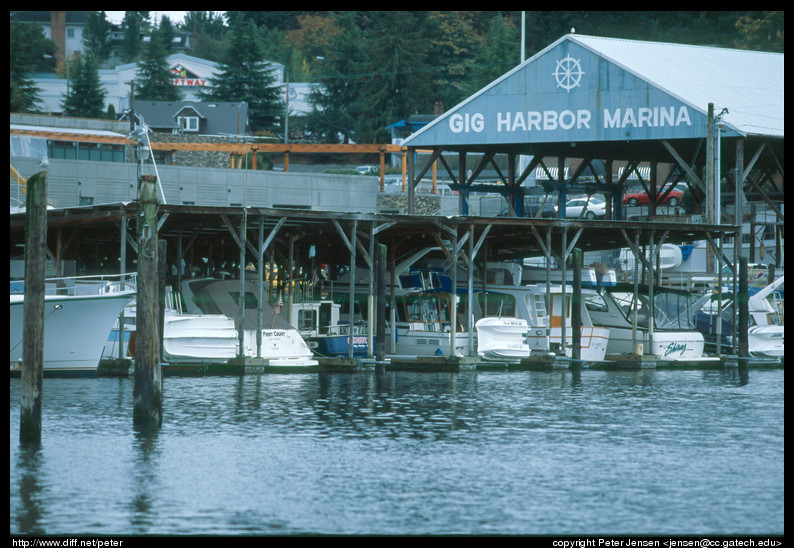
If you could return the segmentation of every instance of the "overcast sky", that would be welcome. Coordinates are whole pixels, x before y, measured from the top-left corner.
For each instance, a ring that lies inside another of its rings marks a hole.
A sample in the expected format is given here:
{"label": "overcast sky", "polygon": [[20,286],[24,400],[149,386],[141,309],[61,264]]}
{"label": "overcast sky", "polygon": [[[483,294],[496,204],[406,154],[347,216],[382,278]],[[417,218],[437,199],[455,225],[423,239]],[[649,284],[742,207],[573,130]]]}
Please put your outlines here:
{"label": "overcast sky", "polygon": [[[150,14],[150,19],[155,22],[159,23],[162,15],[167,15],[174,25],[182,22],[187,11],[152,11]],[[106,15],[109,21],[115,24],[119,24],[122,22],[125,11],[105,11]]]}

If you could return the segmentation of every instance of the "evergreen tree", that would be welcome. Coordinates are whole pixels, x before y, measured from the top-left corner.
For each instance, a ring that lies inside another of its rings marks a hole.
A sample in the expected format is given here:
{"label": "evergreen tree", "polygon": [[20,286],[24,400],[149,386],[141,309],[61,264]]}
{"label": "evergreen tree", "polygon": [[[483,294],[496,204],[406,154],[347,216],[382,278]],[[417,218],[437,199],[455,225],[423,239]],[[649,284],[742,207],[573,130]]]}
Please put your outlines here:
{"label": "evergreen tree", "polygon": [[32,23],[11,23],[10,28],[10,112],[37,112],[41,106],[40,90],[29,76],[31,72],[46,70],[51,71],[56,60],[55,56],[57,48],[53,42],[45,37],[42,29],[39,25]]}
{"label": "evergreen tree", "polygon": [[327,42],[327,54],[320,64],[318,81],[319,85],[310,92],[308,100],[313,109],[307,117],[306,129],[316,140],[323,142],[337,142],[341,138],[342,142],[346,143],[355,138],[355,120],[350,107],[358,98],[362,80],[356,76],[362,68],[364,61],[363,36],[355,21],[356,15],[351,12],[344,12],[336,16],[336,30],[327,37],[312,37],[312,41]]}
{"label": "evergreen tree", "polygon": [[207,88],[199,93],[204,100],[235,102],[244,101],[248,103],[250,125],[253,131],[275,130],[278,120],[283,119],[285,107],[281,91],[276,83],[272,68],[263,61],[261,45],[256,27],[251,21],[246,21],[240,14],[235,14],[232,19],[229,34],[229,43],[224,62],[220,64],[219,71],[216,77],[209,79]]}
{"label": "evergreen tree", "polygon": [[168,52],[164,44],[164,38],[162,29],[153,29],[149,41],[145,46],[142,59],[138,64],[138,69],[136,77],[136,98],[143,100],[158,101],[177,101],[182,98],[182,94],[178,87],[172,85],[172,76],[167,61]]}
{"label": "evergreen tree", "polygon": [[157,30],[160,36],[163,47],[166,53],[166,56],[172,53],[173,49],[173,43],[174,39],[177,35],[177,31],[170,19],[164,15],[161,18],[160,24]]}
{"label": "evergreen tree", "polygon": [[469,82],[465,87],[468,96],[473,94],[517,66],[520,62],[520,29],[508,19],[497,13],[491,20],[483,46],[476,56],[476,62]]}
{"label": "evergreen tree", "polygon": [[352,106],[356,120],[356,142],[385,142],[389,136],[385,127],[418,112],[432,112],[433,99],[430,90],[431,70],[427,63],[427,38],[424,13],[389,11],[376,13],[367,46],[368,61],[363,72],[367,76],[363,80],[357,100]]}
{"label": "evergreen tree", "polygon": [[83,43],[86,52],[94,56],[100,64],[108,58],[111,52],[110,39],[111,23],[107,20],[105,12],[91,12],[88,17],[86,29],[83,35]]}
{"label": "evergreen tree", "polygon": [[227,30],[221,17],[212,12],[194,11],[189,11],[180,26],[182,30],[190,34],[190,46],[192,55],[215,62],[221,62],[225,48],[224,36]]}
{"label": "evergreen tree", "polygon": [[475,30],[475,21],[483,16],[475,12],[457,11],[459,12],[435,11],[428,15],[430,42],[428,53],[433,65],[433,72],[426,76],[433,86],[433,99],[449,108],[460,102],[468,95],[465,91],[467,85],[471,80],[471,74],[475,61],[475,53],[480,50],[484,37]]}
{"label": "evergreen tree", "polygon": [[147,23],[149,11],[126,11],[122,24],[124,30],[124,34],[122,48],[122,57],[125,62],[131,62],[135,61],[140,53],[142,45],[141,42],[141,34]]}
{"label": "evergreen tree", "polygon": [[105,111],[104,101],[106,92],[100,83],[96,59],[89,55],[84,57],[79,55],[72,63],[72,76],[70,88],[64,96],[62,107],[65,113],[69,116],[101,118]]}

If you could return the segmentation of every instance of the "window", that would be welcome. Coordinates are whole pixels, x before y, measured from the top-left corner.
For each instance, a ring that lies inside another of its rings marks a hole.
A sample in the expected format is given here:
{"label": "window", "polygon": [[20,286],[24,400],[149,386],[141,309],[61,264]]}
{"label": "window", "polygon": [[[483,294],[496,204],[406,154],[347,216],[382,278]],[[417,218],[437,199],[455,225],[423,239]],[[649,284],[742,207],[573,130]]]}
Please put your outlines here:
{"label": "window", "polygon": [[198,132],[199,128],[199,118],[196,116],[179,116],[180,126],[183,131],[194,132]]}
{"label": "window", "polygon": [[298,321],[299,329],[307,330],[316,328],[316,312],[313,310],[298,310]]}

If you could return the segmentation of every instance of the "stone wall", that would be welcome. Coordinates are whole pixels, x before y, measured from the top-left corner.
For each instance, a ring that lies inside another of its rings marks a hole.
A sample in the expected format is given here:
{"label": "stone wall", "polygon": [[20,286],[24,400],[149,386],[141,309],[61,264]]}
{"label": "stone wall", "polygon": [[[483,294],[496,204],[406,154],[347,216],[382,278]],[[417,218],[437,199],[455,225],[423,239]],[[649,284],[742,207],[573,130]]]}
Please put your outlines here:
{"label": "stone wall", "polygon": [[[377,197],[377,212],[386,214],[391,213],[408,214],[408,193],[379,193]],[[415,215],[431,216],[439,213],[441,206],[441,196],[429,194],[415,194],[414,211]]]}
{"label": "stone wall", "polygon": [[[173,151],[168,165],[209,168],[230,168],[230,153],[226,152],[198,151]],[[220,137],[215,137],[192,135],[178,135],[163,133],[150,134],[150,138],[151,142],[172,143],[230,143],[228,139]]]}

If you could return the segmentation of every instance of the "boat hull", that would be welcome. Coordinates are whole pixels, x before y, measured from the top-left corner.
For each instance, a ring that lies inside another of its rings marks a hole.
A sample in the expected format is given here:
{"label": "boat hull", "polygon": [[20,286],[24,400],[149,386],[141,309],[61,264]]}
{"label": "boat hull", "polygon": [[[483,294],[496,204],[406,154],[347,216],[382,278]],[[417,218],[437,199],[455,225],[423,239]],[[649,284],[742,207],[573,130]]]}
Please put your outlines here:
{"label": "boat hull", "polygon": [[[163,360],[167,363],[178,364],[227,363],[238,356],[239,336],[233,319],[223,315],[176,314],[165,317],[163,345]],[[310,349],[295,330],[287,329],[262,329],[261,358],[270,367],[286,367],[315,366],[319,363],[314,360]],[[257,358],[257,342],[256,331],[246,329],[243,335],[244,357],[249,358]]]}
{"label": "boat hull", "polygon": [[780,325],[769,325],[767,326],[755,326],[749,329],[748,336],[748,346],[750,355],[755,358],[772,359],[778,359],[782,360],[784,357],[784,326]]}
{"label": "boat hull", "polygon": [[[417,356],[450,356],[450,333],[439,331],[430,331],[414,328],[406,328],[398,325],[395,350],[396,355]],[[469,339],[468,333],[458,332],[455,336],[455,350],[454,355],[467,355]]]}
{"label": "boat hull", "polygon": [[[581,331],[581,360],[591,362],[599,362],[604,360],[606,355],[610,336],[610,330],[606,328],[582,326]],[[530,329],[527,339],[531,350],[546,352],[550,351],[549,345],[561,345],[561,328],[552,328],[547,341],[545,326],[541,326]],[[572,344],[572,328],[568,327],[566,334],[566,344],[565,352],[568,357],[573,357]]]}
{"label": "boat hull", "polygon": [[[653,345],[649,344],[648,330],[637,330],[636,343],[643,344],[643,353],[655,355],[661,361],[691,361],[703,359],[704,355],[704,337],[697,331],[656,331],[653,335]],[[634,354],[636,349],[634,348],[631,329],[609,327],[609,340],[606,354],[611,355],[617,355]]]}
{"label": "boat hull", "polygon": [[[345,335],[337,336],[303,336],[308,345],[316,355],[324,357],[348,357],[349,353],[349,337]],[[353,335],[353,357],[366,357],[368,350],[368,337],[363,335]]]}
{"label": "boat hull", "polygon": [[[45,296],[44,354],[43,371],[45,376],[95,376],[106,343],[115,321],[125,306],[134,296],[134,292],[122,292],[99,295],[67,296]],[[10,361],[13,366],[22,360],[23,321],[24,295],[11,295],[10,312]]]}
{"label": "boat hull", "polygon": [[530,356],[530,348],[527,343],[526,336],[528,329],[528,324],[526,320],[514,318],[488,317],[478,320],[475,324],[477,335],[477,348],[478,356],[488,361],[519,361]]}

